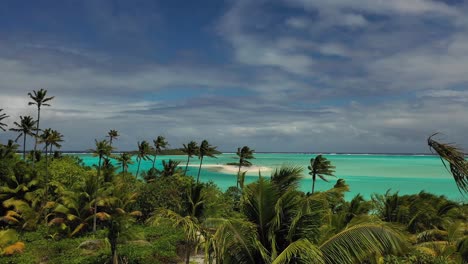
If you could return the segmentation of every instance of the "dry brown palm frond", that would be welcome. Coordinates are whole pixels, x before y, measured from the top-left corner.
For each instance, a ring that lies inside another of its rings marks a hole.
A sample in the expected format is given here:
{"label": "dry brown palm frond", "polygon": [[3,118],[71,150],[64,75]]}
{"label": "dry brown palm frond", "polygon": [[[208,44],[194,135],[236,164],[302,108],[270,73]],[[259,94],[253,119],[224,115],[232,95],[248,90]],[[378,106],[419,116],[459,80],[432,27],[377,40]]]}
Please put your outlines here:
{"label": "dry brown palm frond", "polygon": [[[468,166],[466,161],[464,155],[463,151],[455,145],[451,143],[442,143],[435,140],[432,138],[439,133],[435,133],[428,138],[428,144],[432,152],[436,152],[440,157],[442,162],[445,167],[452,175],[458,188],[461,193],[468,193]],[[447,166],[446,161],[448,164]]]}

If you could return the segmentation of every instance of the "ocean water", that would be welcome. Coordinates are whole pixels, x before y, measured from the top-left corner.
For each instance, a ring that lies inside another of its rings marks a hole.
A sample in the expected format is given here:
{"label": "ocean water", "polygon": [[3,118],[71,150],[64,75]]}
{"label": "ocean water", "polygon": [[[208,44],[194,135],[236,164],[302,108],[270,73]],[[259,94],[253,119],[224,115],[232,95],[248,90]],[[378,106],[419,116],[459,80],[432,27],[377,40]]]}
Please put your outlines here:
{"label": "ocean water", "polygon": [[[330,154],[324,156],[331,161],[332,165],[336,166],[335,178],[329,176],[330,182],[325,182],[317,178],[315,190],[326,190],[332,188],[338,178],[344,179],[350,187],[350,191],[346,195],[347,200],[359,193],[369,199],[373,193],[384,194],[389,188],[393,192],[397,191],[401,194],[412,194],[425,191],[439,195],[444,195],[454,200],[467,202],[468,198],[460,194],[450,174],[445,168],[438,156],[424,155],[387,155],[343,154]],[[311,190],[312,181],[307,169],[311,158],[315,157],[314,154],[257,153],[252,161],[253,165],[268,167],[274,169],[286,165],[300,166],[304,168],[304,177],[299,188],[306,192]],[[200,179],[204,182],[213,181],[223,190],[236,185],[236,173],[227,173],[211,167],[202,168]],[[228,153],[220,155],[215,158],[204,157],[203,165],[224,164],[237,161],[237,155]],[[187,156],[158,156],[156,167],[161,168],[161,161],[170,159],[180,161],[180,167],[185,168]],[[187,175],[197,176],[199,159],[194,156],[191,160]],[[89,166],[97,163],[97,158],[87,154],[79,154],[78,156]],[[258,172],[247,173],[246,183],[255,181],[258,177]],[[151,161],[142,161],[140,170],[148,170],[152,165]],[[137,167],[136,163],[130,166],[129,171],[136,173]],[[262,176],[269,176],[270,173],[262,173]]]}

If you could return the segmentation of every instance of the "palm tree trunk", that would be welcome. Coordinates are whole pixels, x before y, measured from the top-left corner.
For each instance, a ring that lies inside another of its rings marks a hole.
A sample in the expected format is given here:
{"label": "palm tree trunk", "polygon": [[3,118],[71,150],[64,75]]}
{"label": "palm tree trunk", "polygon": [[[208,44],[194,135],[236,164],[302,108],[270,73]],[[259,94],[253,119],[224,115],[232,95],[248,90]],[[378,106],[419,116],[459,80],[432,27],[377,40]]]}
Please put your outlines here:
{"label": "palm tree trunk", "polygon": [[152,168],[154,169],[155,168],[156,158],[157,160],[157,155],[156,153],[153,160],[153,164]]}
{"label": "palm tree trunk", "polygon": [[197,185],[199,183],[199,179],[202,165],[203,160],[203,156],[201,156],[201,158],[198,172],[197,181]]}
{"label": "palm tree trunk", "polygon": [[136,178],[138,178],[139,170],[140,170],[141,158],[138,160],[138,166],[136,176]]}
{"label": "palm tree trunk", "polygon": [[184,173],[184,177],[186,175],[188,168],[190,157],[191,156],[188,156],[186,165]]}
{"label": "palm tree trunk", "polygon": [[35,158],[37,157],[35,157],[37,149],[38,137],[39,128],[40,122],[40,108],[38,105],[38,113],[37,124],[36,128],[35,139],[34,152],[32,162],[32,166],[34,169],[35,162]]}
{"label": "palm tree trunk", "polygon": [[27,134],[23,133],[23,160],[26,160],[25,156],[26,154],[25,155],[26,151],[26,135]]}
{"label": "palm tree trunk", "polygon": [[99,188],[99,181],[101,170],[101,163],[102,155],[100,155],[99,158],[98,167],[97,184],[97,190],[95,194],[94,210],[93,223],[93,233],[97,232],[96,231],[97,222],[97,218],[96,213],[97,215],[97,209],[98,197],[97,192]]}
{"label": "palm tree trunk", "polygon": [[314,192],[316,177],[316,176],[314,172],[312,179],[313,183],[312,184],[312,193],[311,194],[315,193]]}
{"label": "palm tree trunk", "polygon": [[46,160],[46,180],[45,193],[45,197],[47,203],[48,197],[49,182],[48,167],[48,154],[47,156],[48,151],[48,147],[47,142],[45,148],[46,158],[45,156]]}
{"label": "palm tree trunk", "polygon": [[239,188],[239,179],[241,168],[241,162],[239,162],[239,165],[237,177],[236,187]]}

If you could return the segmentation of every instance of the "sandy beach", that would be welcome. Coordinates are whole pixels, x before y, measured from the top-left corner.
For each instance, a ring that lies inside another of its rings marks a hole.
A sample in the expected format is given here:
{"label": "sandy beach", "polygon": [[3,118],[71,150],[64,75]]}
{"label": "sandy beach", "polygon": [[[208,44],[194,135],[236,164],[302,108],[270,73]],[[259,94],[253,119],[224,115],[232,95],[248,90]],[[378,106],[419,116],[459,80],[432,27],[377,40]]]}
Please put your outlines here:
{"label": "sandy beach", "polygon": [[[202,167],[208,170],[215,171],[227,174],[237,174],[239,167],[234,165],[212,164],[203,164]],[[258,176],[258,172],[260,171],[261,172],[263,176],[268,175],[272,170],[271,168],[263,166],[257,166],[253,165],[249,167],[243,167],[241,168],[241,172],[245,172],[246,171],[248,176]],[[188,166],[192,167],[198,167],[198,165],[194,164]]]}

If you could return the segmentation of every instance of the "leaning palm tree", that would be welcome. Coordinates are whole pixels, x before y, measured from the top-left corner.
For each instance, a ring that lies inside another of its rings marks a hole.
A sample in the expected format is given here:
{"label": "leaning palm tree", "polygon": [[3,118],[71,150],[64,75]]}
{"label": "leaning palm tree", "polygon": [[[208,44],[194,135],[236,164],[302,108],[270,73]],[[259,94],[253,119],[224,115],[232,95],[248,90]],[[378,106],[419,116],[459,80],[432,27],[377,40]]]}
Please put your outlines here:
{"label": "leaning palm tree", "polygon": [[[437,141],[432,138],[438,134],[437,132],[429,137],[427,141],[431,151],[433,152],[435,151],[439,156],[444,166],[452,175],[458,188],[461,193],[468,193],[468,166],[465,160],[465,155],[462,150],[453,144],[447,143],[442,143]],[[446,161],[449,165],[447,167]]]}
{"label": "leaning palm tree", "polygon": [[184,173],[184,175],[186,175],[188,168],[189,163],[191,158],[195,155],[197,155],[198,150],[199,148],[196,142],[195,141],[191,141],[186,145],[187,144],[183,144],[183,152],[187,154],[187,161]]}
{"label": "leaning palm tree", "polygon": [[[99,157],[98,164],[98,172],[97,177],[98,187],[99,189],[99,185],[101,173],[102,159],[111,155],[113,149],[112,147],[107,140],[100,140],[102,141],[95,140],[95,145],[96,145],[95,149],[91,149],[93,156],[98,157]],[[93,226],[93,230],[94,234],[96,232],[97,218],[97,207],[98,201],[97,192],[96,195],[94,202],[94,207]]]}
{"label": "leaning palm tree", "polygon": [[154,156],[152,168],[154,169],[155,168],[155,164],[156,162],[157,156],[161,151],[161,150],[166,148],[168,146],[168,142],[166,141],[165,137],[161,136],[158,136],[156,140],[153,140],[154,148]]}
{"label": "leaning palm tree", "polygon": [[245,146],[241,148],[238,148],[237,153],[236,153],[239,158],[239,167],[237,175],[237,182],[236,186],[239,187],[239,178],[242,165],[243,166],[249,166],[253,164],[248,160],[250,159],[254,159],[253,152],[254,154],[254,150],[251,149],[247,146]]}
{"label": "leaning palm tree", "polygon": [[122,152],[117,158],[118,163],[122,168],[122,173],[127,173],[128,171],[128,166],[135,163],[132,160],[132,154],[128,152]]}
{"label": "leaning palm tree", "polygon": [[113,139],[117,139],[120,135],[119,135],[117,130],[111,129],[108,133],[108,134],[109,135],[105,136],[109,138],[109,145],[111,145],[112,147]]}
{"label": "leaning palm tree", "polygon": [[334,172],[335,166],[332,166],[330,161],[321,155],[317,155],[316,157],[311,159],[310,162],[310,166],[308,166],[309,171],[310,170],[309,174],[310,176],[311,174],[313,183],[312,184],[312,195],[314,192],[315,182],[317,176],[323,180],[324,181],[328,182],[328,180],[324,177],[327,176],[334,176]]}
{"label": "leaning palm tree", "polygon": [[147,141],[143,141],[141,142],[142,143],[138,142],[138,148],[137,159],[138,165],[136,175],[137,179],[140,169],[141,161],[144,160],[149,160],[150,158],[151,147]]}
{"label": "leaning palm tree", "polygon": [[15,141],[17,141],[22,135],[23,137],[23,160],[25,160],[26,156],[26,137],[29,136],[34,136],[33,132],[35,128],[33,127],[37,124],[36,123],[31,116],[20,116],[20,123],[14,121],[14,125],[17,127],[15,128],[10,128],[10,130],[16,132],[20,133],[16,139]]}
{"label": "leaning palm tree", "polygon": [[[33,91],[33,94],[29,93],[28,92],[28,96],[32,99],[32,102],[29,102],[28,105],[36,105],[37,107],[37,124],[35,131],[36,131],[35,136],[36,140],[35,141],[34,149],[34,153],[36,153],[38,141],[38,135],[40,127],[40,117],[41,107],[44,106],[50,106],[50,104],[46,103],[54,99],[54,96],[50,97],[46,97],[47,93],[47,90],[41,89],[38,91]],[[34,165],[35,159],[33,156],[33,167]]]}
{"label": "leaning palm tree", "polygon": [[7,118],[10,117],[5,114],[6,113],[1,113],[3,110],[4,109],[0,109],[0,128],[1,130],[6,131],[5,127],[8,125],[4,123],[3,124],[2,120]]}
{"label": "leaning palm tree", "polygon": [[199,180],[203,159],[205,156],[211,157],[215,157],[216,146],[211,146],[208,142],[207,140],[203,140],[199,148],[198,154],[200,161],[200,163],[197,178],[197,182],[198,184]]}

